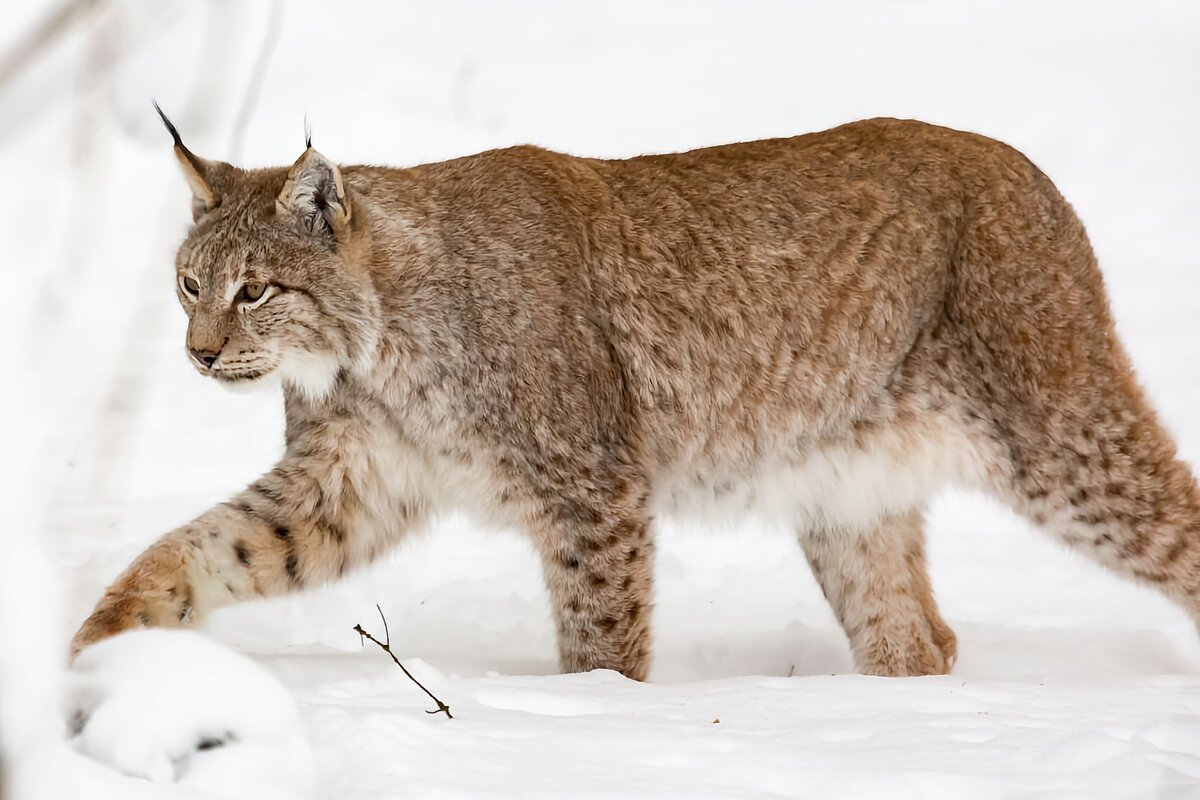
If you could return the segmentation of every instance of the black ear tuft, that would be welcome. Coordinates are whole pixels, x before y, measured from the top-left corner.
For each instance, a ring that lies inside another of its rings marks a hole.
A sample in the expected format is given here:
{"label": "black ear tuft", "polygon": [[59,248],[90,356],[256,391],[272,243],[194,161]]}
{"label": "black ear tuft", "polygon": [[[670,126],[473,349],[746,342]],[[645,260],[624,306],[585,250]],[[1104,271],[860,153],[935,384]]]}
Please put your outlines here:
{"label": "black ear tuft", "polygon": [[312,146],[312,133],[311,122],[305,114],[304,124],[306,148],[311,150]]}
{"label": "black ear tuft", "polygon": [[153,106],[165,126],[173,138],[175,147],[184,147],[178,131],[172,122],[170,121],[156,101],[152,101]]}
{"label": "black ear tuft", "polygon": [[194,155],[183,143],[177,129],[156,102],[152,101],[155,109],[174,141],[174,152],[182,168],[193,195],[192,212],[194,221],[198,221],[200,217],[220,204],[220,198],[215,190],[211,179],[214,168],[226,166],[217,162],[207,162]]}

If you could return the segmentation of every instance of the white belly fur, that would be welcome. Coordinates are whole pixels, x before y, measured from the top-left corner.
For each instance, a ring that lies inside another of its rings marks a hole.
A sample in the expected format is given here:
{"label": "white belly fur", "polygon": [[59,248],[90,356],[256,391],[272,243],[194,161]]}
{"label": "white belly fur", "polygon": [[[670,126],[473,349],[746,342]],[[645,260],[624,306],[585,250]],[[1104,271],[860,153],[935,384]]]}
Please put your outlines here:
{"label": "white belly fur", "polygon": [[865,529],[887,513],[899,513],[923,506],[938,491],[948,486],[979,486],[989,461],[978,442],[947,418],[927,418],[918,422],[881,428],[857,439],[823,445],[791,459],[781,457],[744,471],[689,463],[661,478],[651,504],[655,514],[703,525],[741,522],[750,514],[766,521],[801,528],[823,527],[848,530]]}

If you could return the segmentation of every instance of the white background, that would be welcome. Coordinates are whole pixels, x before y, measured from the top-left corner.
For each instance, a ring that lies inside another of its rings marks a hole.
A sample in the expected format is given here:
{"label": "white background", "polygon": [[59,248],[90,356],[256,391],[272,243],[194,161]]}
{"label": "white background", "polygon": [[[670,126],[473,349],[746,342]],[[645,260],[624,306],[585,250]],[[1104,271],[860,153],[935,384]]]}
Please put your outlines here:
{"label": "white background", "polygon": [[[867,116],[913,117],[988,134],[1018,147],[1052,177],[1086,222],[1106,276],[1121,335],[1186,460],[1200,462],[1200,5],[1182,2],[750,2],[257,3],[112,0],[80,19],[0,88],[0,299],[3,322],[2,534],[43,548],[55,581],[8,568],[30,582],[2,612],[62,646],[109,580],[150,541],[256,478],[283,450],[280,398],[231,394],[195,375],[183,356],[184,315],[174,301],[172,256],[189,223],[188,194],[149,101],[158,99],[197,154],[253,165],[290,163],[302,151],[305,115],[319,150],[337,161],[408,165],[526,141],[581,155],[620,156],[804,132]],[[518,536],[451,520],[362,575],[318,593],[234,609],[213,617],[208,632],[261,660],[295,692],[317,759],[322,794],[351,798],[400,796],[909,797],[1200,797],[1200,646],[1193,622],[1159,596],[1102,572],[984,499],[953,495],[932,509],[930,540],[934,586],[961,648],[954,676],[900,681],[851,676],[846,644],[789,535],[752,522],[737,530],[664,530],[658,572],[655,665],[649,686],[608,673],[555,677],[551,620],[532,553]],[[377,650],[361,650],[353,624],[376,628],[375,602],[387,613],[396,650],[457,713],[454,721],[423,715],[424,700]],[[27,2],[5,9],[0,48],[13,47],[52,4]],[[0,642],[9,657],[27,646],[14,637]],[[266,66],[256,101],[253,75],[257,58]]]}

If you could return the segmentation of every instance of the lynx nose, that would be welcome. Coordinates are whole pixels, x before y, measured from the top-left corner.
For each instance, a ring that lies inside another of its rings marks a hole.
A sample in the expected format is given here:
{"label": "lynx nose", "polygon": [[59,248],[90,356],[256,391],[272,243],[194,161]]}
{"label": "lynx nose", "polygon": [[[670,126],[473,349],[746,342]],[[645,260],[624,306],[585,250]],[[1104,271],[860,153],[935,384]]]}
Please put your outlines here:
{"label": "lynx nose", "polygon": [[219,355],[219,351],[196,349],[198,348],[190,348],[190,353],[195,360],[207,368],[211,368]]}

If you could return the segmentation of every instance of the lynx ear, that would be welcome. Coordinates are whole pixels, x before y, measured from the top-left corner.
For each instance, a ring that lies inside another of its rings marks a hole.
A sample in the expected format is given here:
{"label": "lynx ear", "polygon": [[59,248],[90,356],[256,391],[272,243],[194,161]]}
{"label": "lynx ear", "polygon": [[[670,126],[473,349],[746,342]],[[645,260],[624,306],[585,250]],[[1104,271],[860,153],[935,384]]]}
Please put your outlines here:
{"label": "lynx ear", "polygon": [[220,205],[220,197],[214,189],[214,173],[221,165],[215,162],[209,162],[194,155],[183,143],[177,129],[155,101],[154,107],[174,141],[174,151],[193,195],[192,208],[193,221],[197,221],[206,213]]}
{"label": "lynx ear", "polygon": [[350,220],[350,206],[339,167],[310,146],[290,168],[282,191],[276,201],[277,214],[297,216],[308,232],[317,235],[340,238],[347,228]]}

